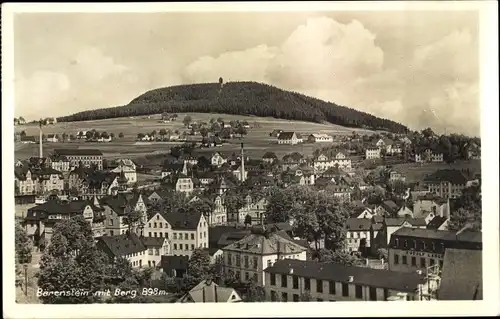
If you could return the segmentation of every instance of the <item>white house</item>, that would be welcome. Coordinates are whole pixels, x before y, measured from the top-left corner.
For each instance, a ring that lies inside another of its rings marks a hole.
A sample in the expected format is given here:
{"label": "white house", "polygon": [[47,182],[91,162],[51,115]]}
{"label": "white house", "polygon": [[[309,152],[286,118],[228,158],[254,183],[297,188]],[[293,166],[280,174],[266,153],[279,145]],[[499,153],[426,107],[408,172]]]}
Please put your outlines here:
{"label": "white house", "polygon": [[329,135],[325,134],[310,134],[308,138],[309,142],[317,143],[326,142],[333,142],[333,137]]}
{"label": "white house", "polygon": [[222,156],[219,152],[216,152],[212,155],[211,160],[211,164],[214,166],[219,167],[223,165],[223,164],[227,162],[227,159]]}
{"label": "white house", "polygon": [[278,135],[278,144],[286,144],[295,145],[303,142],[302,137],[298,136],[299,135],[294,132],[283,132]]}
{"label": "white house", "polygon": [[381,158],[381,155],[380,148],[368,147],[370,148],[366,148],[365,153],[365,158],[368,159],[377,159]]}
{"label": "white house", "polygon": [[194,188],[194,184],[192,178],[185,176],[180,176],[177,180],[175,187],[176,191],[179,192],[189,193],[193,192]]}
{"label": "white house", "polygon": [[137,178],[136,167],[135,163],[132,160],[128,159],[122,159],[118,160],[118,166],[111,171],[119,174],[123,172],[128,184],[133,184],[137,182]]}
{"label": "white house", "polygon": [[51,142],[55,143],[59,142],[59,140],[56,134],[48,134],[47,137],[47,142]]}

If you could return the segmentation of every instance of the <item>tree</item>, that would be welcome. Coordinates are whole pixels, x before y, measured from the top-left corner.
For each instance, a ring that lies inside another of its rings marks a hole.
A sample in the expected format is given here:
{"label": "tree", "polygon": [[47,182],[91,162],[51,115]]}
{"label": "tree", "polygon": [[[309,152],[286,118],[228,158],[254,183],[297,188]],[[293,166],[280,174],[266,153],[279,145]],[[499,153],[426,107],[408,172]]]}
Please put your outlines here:
{"label": "tree", "polygon": [[464,208],[460,208],[452,214],[448,223],[448,230],[457,231],[461,229],[466,226],[470,227],[469,229],[473,231],[481,231],[482,225],[482,218],[480,210],[468,210]]}
{"label": "tree", "polygon": [[203,137],[207,137],[208,135],[208,129],[204,127],[203,126],[200,130],[200,135]]}
{"label": "tree", "polygon": [[245,225],[249,225],[249,227],[252,223],[252,219],[251,216],[247,214],[245,217],[244,223]]}
{"label": "tree", "polygon": [[137,139],[141,140],[146,136],[142,133],[138,133],[137,135]]}
{"label": "tree", "polygon": [[16,263],[21,264],[26,264],[31,262],[32,256],[32,251],[33,245],[26,232],[24,228],[18,223],[16,223],[15,228],[15,249]]}
{"label": "tree", "polygon": [[115,134],[114,133],[110,133],[109,135],[113,140],[115,138]]}
{"label": "tree", "polygon": [[424,138],[428,139],[434,136],[435,134],[431,128],[427,128],[423,130],[421,131],[423,132],[421,132],[424,137]]}
{"label": "tree", "polygon": [[183,120],[183,123],[185,127],[188,127],[189,125],[192,121],[192,120],[191,116],[187,115],[186,115]]}
{"label": "tree", "polygon": [[377,255],[379,259],[388,260],[388,250],[384,248],[379,248],[377,251]]}
{"label": "tree", "polygon": [[309,291],[306,291],[299,296],[299,301],[304,302],[309,302],[313,301],[313,299]]}
{"label": "tree", "polygon": [[239,209],[241,209],[245,203],[244,198],[234,190],[228,190],[224,195],[224,204],[226,208],[228,214],[236,214],[237,218],[237,222],[242,222],[238,220],[239,218]]}
{"label": "tree", "polygon": [[359,263],[359,259],[357,256],[349,254],[349,253],[341,249],[335,251],[328,249],[321,249],[318,253],[318,261],[321,262],[334,263],[341,264],[349,266],[354,266]]}
{"label": "tree", "polygon": [[246,292],[243,298],[244,302],[264,302],[265,300],[265,291],[263,287],[258,285],[252,280],[249,283],[246,288]]}
{"label": "tree", "polygon": [[127,208],[125,215],[123,219],[123,224],[128,226],[128,232],[130,233],[135,232],[137,231],[137,227],[142,226],[140,225],[143,218],[143,214],[140,212],[134,209],[129,208],[128,210]]}
{"label": "tree", "polygon": [[240,135],[240,139],[243,138],[244,135],[247,135],[247,131],[246,128],[245,128],[241,125],[237,127],[235,133]]}
{"label": "tree", "polygon": [[160,129],[159,134],[160,135],[162,140],[164,139],[164,138],[167,134],[166,130],[164,129]]}
{"label": "tree", "polygon": [[122,132],[120,132],[118,136],[120,137],[118,138],[123,138],[124,137],[124,133]]}
{"label": "tree", "polygon": [[195,249],[192,254],[190,260],[189,258],[187,270],[188,274],[194,278],[197,283],[208,278],[210,275],[210,257],[207,251],[200,249]]}
{"label": "tree", "polygon": [[26,136],[26,132],[24,129],[22,132],[21,130],[20,136],[23,136],[21,137]]}

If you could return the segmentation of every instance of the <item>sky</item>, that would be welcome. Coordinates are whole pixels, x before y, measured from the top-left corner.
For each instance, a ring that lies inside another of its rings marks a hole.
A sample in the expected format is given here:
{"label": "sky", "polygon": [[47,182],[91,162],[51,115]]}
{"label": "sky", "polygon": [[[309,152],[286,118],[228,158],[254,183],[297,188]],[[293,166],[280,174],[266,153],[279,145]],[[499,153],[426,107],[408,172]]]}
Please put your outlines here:
{"label": "sky", "polygon": [[149,90],[172,85],[217,81],[221,76],[226,81],[255,81],[302,93],[403,123],[413,129],[433,128],[437,133],[461,133],[480,136],[479,75],[479,14],[473,11],[398,11],[356,12],[322,11],[318,12],[200,12],[140,13],[17,13],[14,18],[15,115],[35,120],[41,116],[61,116],[80,111],[128,104],[132,99]]}

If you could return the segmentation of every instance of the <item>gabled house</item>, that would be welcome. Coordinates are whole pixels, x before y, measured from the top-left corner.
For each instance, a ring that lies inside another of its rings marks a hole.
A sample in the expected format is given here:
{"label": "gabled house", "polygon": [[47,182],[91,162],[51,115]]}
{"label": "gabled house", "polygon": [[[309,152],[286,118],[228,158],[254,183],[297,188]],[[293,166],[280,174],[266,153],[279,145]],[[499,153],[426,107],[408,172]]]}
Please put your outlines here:
{"label": "gabled house", "polygon": [[141,194],[136,194],[132,195],[126,194],[120,194],[118,195],[108,196],[101,199],[100,204],[104,210],[104,214],[106,218],[105,223],[105,228],[107,236],[112,236],[121,234],[125,234],[129,227],[126,223],[126,216],[132,212],[138,212],[141,217],[137,224],[130,227],[133,232],[143,235],[144,231],[141,227],[141,225],[145,225],[147,218],[147,209],[145,201],[143,199]]}
{"label": "gabled house", "polygon": [[242,302],[240,295],[232,288],[226,287],[222,287],[210,280],[204,280],[197,285],[179,299],[176,303],[219,303],[238,302]]}
{"label": "gabled house", "polygon": [[55,191],[61,193],[64,191],[64,177],[62,172],[55,170],[51,168],[44,168],[38,169],[33,171],[32,174],[36,176],[36,180],[38,181],[38,191],[41,193],[47,193]]}
{"label": "gabled house", "polygon": [[378,249],[383,248],[387,248],[391,238],[391,235],[398,230],[404,227],[425,229],[427,225],[423,218],[410,218],[406,217],[390,218],[376,218],[377,216],[372,219],[371,242],[371,250],[372,254],[376,254]]}
{"label": "gabled house", "polygon": [[450,217],[450,205],[449,200],[433,194],[427,194],[422,196],[418,196],[414,199],[414,203],[413,207],[414,217],[422,217],[426,218],[430,214],[434,214],[431,216]]}
{"label": "gabled house", "polygon": [[247,215],[251,217],[252,224],[261,224],[262,220],[264,220],[265,216],[266,209],[268,202],[265,196],[259,197],[252,197],[250,194],[245,197],[245,205],[239,209],[238,215],[232,212],[228,218],[231,221],[237,221],[242,224],[245,220]]}
{"label": "gabled house", "polygon": [[189,194],[193,192],[194,190],[194,186],[193,179],[184,175],[180,175],[176,180],[175,189],[177,192],[181,192]]}
{"label": "gabled house", "polygon": [[56,143],[59,142],[59,139],[57,135],[55,134],[48,134],[46,140],[48,142]]}
{"label": "gabled house", "polygon": [[[90,199],[96,196],[99,198],[117,193],[120,187],[119,179],[120,175],[115,173],[107,172],[94,171],[86,175],[83,179],[82,188],[80,189],[81,195],[84,198]],[[126,183],[126,179],[124,182]]]}
{"label": "gabled house", "polygon": [[370,247],[370,232],[372,220],[368,218],[348,218],[346,222],[346,246],[345,248],[347,252],[360,252],[364,255],[367,253]]}
{"label": "gabled house", "polygon": [[308,141],[311,143],[324,143],[333,142],[333,137],[329,135],[325,134],[310,134],[308,137]]}
{"label": "gabled house", "polygon": [[16,195],[28,195],[35,194],[38,190],[38,185],[37,176],[32,173],[31,169],[26,166],[19,167],[15,167],[14,172],[14,178],[16,191]]}
{"label": "gabled house", "polygon": [[423,152],[415,154],[415,161],[416,163],[433,162],[443,162],[443,154],[441,153],[435,152],[430,149],[425,149]]}
{"label": "gabled house", "polygon": [[381,155],[380,148],[379,148],[371,146],[365,149],[365,159],[369,159],[367,160],[373,159],[377,159],[381,158]]}
{"label": "gabled house", "polygon": [[127,180],[127,184],[135,184],[137,181],[136,165],[135,164],[132,160],[128,159],[120,159],[117,164],[118,164],[116,168],[110,171],[118,174],[123,173],[124,175]]}
{"label": "gabled house", "polygon": [[20,138],[21,143],[24,144],[32,144],[36,143],[36,141],[35,136],[30,136],[22,135]]}
{"label": "gabled house", "polygon": [[96,244],[98,248],[104,252],[109,258],[113,260],[116,258],[126,258],[134,268],[140,268],[146,265],[149,259],[148,250],[139,236],[134,233],[124,233],[126,234],[111,236],[103,236],[98,239]]}
{"label": "gabled house", "polygon": [[302,137],[296,133],[294,132],[282,132],[278,135],[277,140],[278,138],[278,144],[284,144],[295,145],[303,142]]}
{"label": "gabled house", "polygon": [[221,154],[222,153],[216,152],[212,155],[211,160],[211,162],[213,166],[220,167],[225,163],[227,162],[227,159],[222,156]]}
{"label": "gabled house", "polygon": [[450,219],[446,217],[436,216],[430,220],[427,224],[427,229],[442,230],[448,230],[448,224],[450,220]]}

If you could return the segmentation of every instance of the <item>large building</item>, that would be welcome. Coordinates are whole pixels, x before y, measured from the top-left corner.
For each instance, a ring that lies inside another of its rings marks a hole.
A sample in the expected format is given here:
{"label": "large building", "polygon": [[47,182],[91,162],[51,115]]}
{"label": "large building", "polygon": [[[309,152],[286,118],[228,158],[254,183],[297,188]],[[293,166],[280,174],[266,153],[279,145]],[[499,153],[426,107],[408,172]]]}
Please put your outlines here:
{"label": "large building", "polygon": [[58,156],[64,156],[70,161],[70,165],[74,167],[78,167],[81,162],[83,166],[89,167],[96,164],[98,170],[103,170],[103,155],[101,151],[96,149],[55,149],[53,155]]}
{"label": "large building", "polygon": [[439,170],[432,174],[428,176],[424,179],[424,183],[428,186],[428,191],[431,193],[439,196],[446,199],[451,198],[456,198],[461,196],[463,190],[466,186],[468,180],[462,173],[461,171],[454,169],[442,169],[444,170]]}
{"label": "large building", "polygon": [[303,142],[303,140],[301,136],[294,132],[283,132],[278,135],[278,144],[286,144],[295,145]]}
{"label": "large building", "polygon": [[389,269],[402,272],[414,272],[418,270],[425,272],[431,266],[438,265],[442,270],[445,252],[448,249],[482,250],[482,233],[478,232],[466,231],[458,232],[411,228],[403,227],[392,234],[389,246]]}
{"label": "large building", "polygon": [[252,280],[259,285],[263,285],[265,281],[263,270],[281,259],[293,259],[306,260],[306,248],[294,242],[284,238],[278,233],[259,230],[252,230],[252,233],[240,240],[222,248],[223,254],[223,262],[224,272],[229,276],[233,276],[244,282],[248,282]]}
{"label": "large building", "polygon": [[368,159],[377,159],[381,158],[381,152],[379,148],[375,147],[368,147],[370,148],[366,148],[365,153],[365,158]]}
{"label": "large building", "polygon": [[313,261],[287,259],[278,261],[272,266],[265,269],[265,285],[266,299],[273,301],[300,301],[302,295],[309,294],[313,301],[385,301],[397,296],[404,296],[404,300],[420,300],[421,296],[425,289],[425,277],[416,273],[405,273],[362,267],[348,266],[332,263],[320,263]]}

